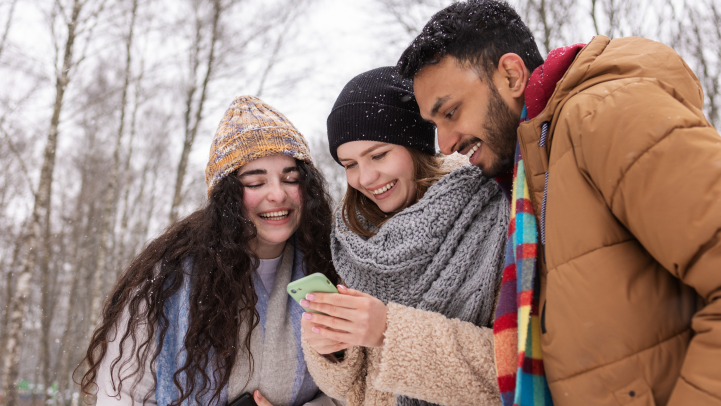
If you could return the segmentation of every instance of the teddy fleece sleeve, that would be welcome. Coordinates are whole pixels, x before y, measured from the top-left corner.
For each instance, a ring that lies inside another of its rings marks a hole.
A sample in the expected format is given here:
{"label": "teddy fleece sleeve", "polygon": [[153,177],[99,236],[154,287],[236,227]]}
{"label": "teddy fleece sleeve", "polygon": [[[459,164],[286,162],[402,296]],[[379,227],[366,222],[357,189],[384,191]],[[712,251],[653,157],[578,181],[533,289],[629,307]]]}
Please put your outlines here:
{"label": "teddy fleece sleeve", "polygon": [[[689,344],[680,374],[668,404],[672,406],[691,405],[721,405],[721,257],[721,136],[708,123],[697,108],[673,98],[652,81],[641,81],[630,90],[620,89],[600,103],[593,114],[584,119],[582,143],[588,172],[614,214],[656,260],[667,270],[697,292],[704,302],[697,310],[692,320],[694,335]],[[596,133],[600,127],[607,131],[603,137]],[[634,106],[622,110],[617,106]],[[607,119],[607,125],[598,124]]]}
{"label": "teddy fleece sleeve", "polygon": [[354,386],[363,385],[365,380],[366,362],[365,353],[362,348],[357,346],[346,349],[343,360],[339,362],[331,360],[315,351],[307,342],[304,337],[301,337],[302,346],[308,370],[316,383],[322,392],[333,398],[343,400],[348,398],[349,393]]}
{"label": "teddy fleece sleeve", "polygon": [[491,329],[478,327],[470,323],[454,319],[449,319],[440,314],[416,309],[389,302],[387,325],[380,366],[376,368],[377,376],[371,378],[376,389],[444,405],[502,405],[498,390],[493,353],[493,334]]}

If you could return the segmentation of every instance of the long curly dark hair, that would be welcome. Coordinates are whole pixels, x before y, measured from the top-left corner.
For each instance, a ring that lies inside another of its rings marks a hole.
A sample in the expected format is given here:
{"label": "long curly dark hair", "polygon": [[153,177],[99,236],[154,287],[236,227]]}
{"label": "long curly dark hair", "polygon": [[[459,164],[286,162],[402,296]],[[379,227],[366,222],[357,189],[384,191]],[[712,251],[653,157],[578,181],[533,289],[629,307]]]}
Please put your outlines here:
{"label": "long curly dark hair", "polygon": [[[190,324],[185,338],[186,360],[172,378],[181,395],[171,405],[179,405],[195,392],[197,401],[212,391],[211,403],[219,401],[221,389],[228,383],[238,352],[248,351],[251,372],[254,364],[250,348],[251,331],[260,323],[255,306],[258,299],[253,285],[252,274],[259,264],[258,256],[249,249],[249,243],[256,235],[255,226],[243,213],[243,185],[234,173],[227,176],[211,190],[208,203],[197,211],[171,225],[162,235],[150,243],[133,261],[118,281],[104,307],[100,326],[95,330],[85,357],[80,365],[86,362],[87,371],[79,382],[84,395],[93,395],[97,388],[95,384],[101,362],[106,355],[109,341],[119,339],[120,355],[112,361],[111,372],[124,371],[117,383],[113,377],[113,389],[119,393],[125,381],[134,375],[138,383],[145,372],[144,367],[149,360],[155,385],[155,362],[162,348],[169,322],[163,311],[164,305],[181,287],[185,277],[191,277],[190,306]],[[330,241],[332,210],[324,178],[313,165],[297,160],[302,204],[300,225],[295,234],[297,243],[303,254],[306,274],[321,272],[335,284],[339,281],[332,264]],[[193,268],[191,275],[184,273],[181,264],[185,258],[192,258]],[[248,323],[249,329],[245,337],[239,337],[241,323]],[[118,325],[124,311],[129,313],[127,325]],[[129,357],[124,353],[126,344],[131,349]],[[216,383],[211,381],[212,376],[220,377]],[[125,332],[114,337],[113,331]],[[150,397],[147,393],[143,403]]]}

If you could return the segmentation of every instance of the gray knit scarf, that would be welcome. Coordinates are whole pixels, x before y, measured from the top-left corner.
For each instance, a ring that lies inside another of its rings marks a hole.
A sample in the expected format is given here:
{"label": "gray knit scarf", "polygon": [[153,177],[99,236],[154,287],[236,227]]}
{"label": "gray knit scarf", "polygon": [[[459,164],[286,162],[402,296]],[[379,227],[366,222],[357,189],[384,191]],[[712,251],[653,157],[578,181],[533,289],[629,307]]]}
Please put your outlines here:
{"label": "gray knit scarf", "polygon": [[[481,326],[488,326],[492,323],[496,289],[501,280],[509,213],[509,206],[501,190],[493,179],[485,178],[476,166],[466,165],[451,172],[429,188],[422,199],[394,216],[380,227],[375,235],[367,239],[351,232],[342,219],[342,210],[337,210],[334,229],[331,235],[333,260],[336,270],[348,286],[378,298],[385,303],[392,302],[424,310],[438,312],[449,318],[456,318]],[[399,395],[396,404],[400,406],[431,404]]]}

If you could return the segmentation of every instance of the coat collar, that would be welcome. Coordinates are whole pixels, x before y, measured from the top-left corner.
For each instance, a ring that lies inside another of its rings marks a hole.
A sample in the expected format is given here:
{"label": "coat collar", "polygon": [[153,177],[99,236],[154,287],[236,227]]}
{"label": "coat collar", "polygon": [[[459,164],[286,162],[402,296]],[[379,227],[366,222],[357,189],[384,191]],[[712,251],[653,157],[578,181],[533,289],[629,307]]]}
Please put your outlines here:
{"label": "coat collar", "polygon": [[[543,192],[553,136],[557,117],[564,104],[575,94],[579,86],[594,85],[594,80],[587,84],[585,80],[589,65],[601,54],[611,40],[607,37],[600,35],[595,37],[588,45],[584,46],[577,45],[552,51],[546,63],[534,71],[530,80],[526,93],[526,102],[530,120],[520,124],[518,131],[519,142],[526,169],[528,184],[536,211],[540,214],[540,207],[535,207],[539,202],[533,195]],[[541,128],[542,123],[547,121],[551,123],[548,133],[548,138],[544,147],[540,146]]]}

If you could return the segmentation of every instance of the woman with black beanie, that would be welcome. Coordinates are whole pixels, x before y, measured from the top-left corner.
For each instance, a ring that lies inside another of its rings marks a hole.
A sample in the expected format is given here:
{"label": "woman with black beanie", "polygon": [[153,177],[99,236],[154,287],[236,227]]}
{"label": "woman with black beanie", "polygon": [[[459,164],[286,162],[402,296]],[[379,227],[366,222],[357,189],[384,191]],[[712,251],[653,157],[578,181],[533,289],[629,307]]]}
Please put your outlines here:
{"label": "woman with black beanie", "polygon": [[412,82],[402,79],[391,66],[368,71],[352,79],[341,92],[327,121],[330,151],[335,160],[345,168],[349,188],[336,215],[330,242],[336,272],[348,287],[339,284],[339,294],[309,294],[300,305],[323,313],[304,313],[302,323],[304,352],[310,373],[324,393],[346,401],[346,405],[500,404],[493,357],[492,332],[493,314],[502,273],[509,208],[498,185],[460,155],[445,158],[435,153],[435,128],[421,118],[412,90]]}

